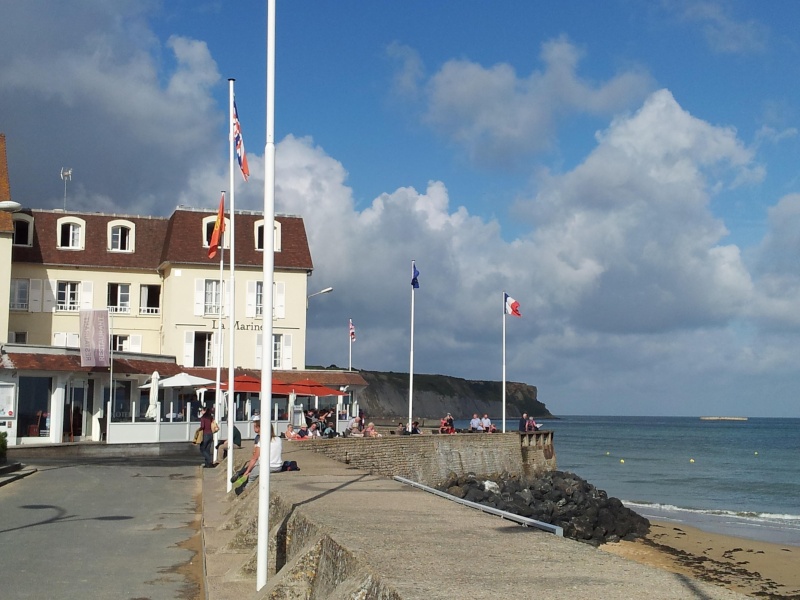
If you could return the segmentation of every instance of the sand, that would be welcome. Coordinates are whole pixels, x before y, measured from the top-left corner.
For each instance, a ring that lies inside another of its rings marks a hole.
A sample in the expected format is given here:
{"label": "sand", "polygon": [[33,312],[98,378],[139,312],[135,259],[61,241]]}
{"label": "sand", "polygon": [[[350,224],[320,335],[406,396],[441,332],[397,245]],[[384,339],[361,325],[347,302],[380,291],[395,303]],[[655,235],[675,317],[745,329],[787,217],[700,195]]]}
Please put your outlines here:
{"label": "sand", "polygon": [[602,545],[601,549],[639,562],[723,586],[751,596],[769,598],[800,599],[800,547],[762,542],[706,532],[681,524],[656,521],[651,521],[651,532],[644,538],[636,541]]}

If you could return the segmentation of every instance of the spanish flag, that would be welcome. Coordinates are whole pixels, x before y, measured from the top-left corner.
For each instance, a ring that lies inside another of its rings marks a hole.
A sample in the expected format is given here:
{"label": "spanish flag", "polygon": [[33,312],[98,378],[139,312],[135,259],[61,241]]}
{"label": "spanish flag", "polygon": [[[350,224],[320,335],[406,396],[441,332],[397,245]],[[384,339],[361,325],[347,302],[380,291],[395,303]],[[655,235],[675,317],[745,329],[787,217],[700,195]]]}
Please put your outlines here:
{"label": "spanish flag", "polygon": [[218,248],[222,242],[225,227],[224,216],[224,209],[225,195],[223,191],[221,198],[218,212],[213,231],[210,239],[208,253],[208,257],[213,259],[216,256]]}

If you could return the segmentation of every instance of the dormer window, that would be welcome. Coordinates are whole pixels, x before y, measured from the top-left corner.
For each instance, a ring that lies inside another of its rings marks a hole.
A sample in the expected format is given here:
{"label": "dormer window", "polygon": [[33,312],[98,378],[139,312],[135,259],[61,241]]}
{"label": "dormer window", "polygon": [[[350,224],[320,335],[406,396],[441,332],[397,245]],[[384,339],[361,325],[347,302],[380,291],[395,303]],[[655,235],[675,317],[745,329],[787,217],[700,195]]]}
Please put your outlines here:
{"label": "dormer window", "polygon": [[108,223],[108,234],[107,247],[109,251],[116,252],[133,252],[135,249],[135,238],[134,234],[135,230],[135,226],[132,222],[125,220],[115,220]]}
{"label": "dormer window", "polygon": [[25,214],[14,214],[12,218],[13,220],[13,245],[22,246],[32,246],[33,230],[33,217]]}
{"label": "dormer window", "polygon": [[[216,221],[216,215],[212,215],[204,218],[202,223],[203,229],[203,247],[208,249],[210,242]],[[230,224],[229,219],[225,217],[222,247],[226,249],[230,248],[229,241],[229,234]]]}
{"label": "dormer window", "polygon": [[[255,246],[256,250],[263,251],[264,247],[264,231],[263,220],[255,221],[254,228]],[[281,223],[277,221],[274,221],[274,243],[273,247],[275,252],[281,252]]]}
{"label": "dormer window", "polygon": [[59,249],[84,250],[85,224],[83,220],[75,217],[61,217],[57,223],[57,245]]}

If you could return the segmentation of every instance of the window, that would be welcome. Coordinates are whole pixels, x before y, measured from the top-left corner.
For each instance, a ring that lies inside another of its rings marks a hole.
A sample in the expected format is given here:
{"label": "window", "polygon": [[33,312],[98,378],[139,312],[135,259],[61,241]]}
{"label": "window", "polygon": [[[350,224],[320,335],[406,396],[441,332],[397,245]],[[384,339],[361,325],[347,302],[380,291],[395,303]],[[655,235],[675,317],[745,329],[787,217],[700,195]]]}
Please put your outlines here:
{"label": "window", "polygon": [[126,352],[130,351],[130,335],[112,335],[111,346],[111,350],[114,352]]}
{"label": "window", "polygon": [[115,220],[108,223],[108,240],[107,242],[109,251],[122,252],[134,252],[134,223],[124,220]]}
{"label": "window", "polygon": [[[290,370],[293,368],[292,351],[292,334],[273,334],[272,341],[272,364],[274,369]],[[262,358],[262,341],[263,337],[261,333],[257,333],[256,338],[255,361],[256,365],[260,365]]]}
{"label": "window", "polygon": [[273,350],[272,357],[273,355],[272,366],[275,369],[280,369],[283,363],[282,342],[283,335],[277,334],[273,336]]}
{"label": "window", "polygon": [[128,284],[109,283],[108,285],[107,306],[110,313],[130,313],[130,285]]}
{"label": "window", "polygon": [[[216,221],[216,213],[215,215],[203,218],[203,247],[208,249],[210,242]],[[230,226],[229,219],[226,217],[224,221],[224,230],[223,234],[222,247],[226,249],[229,248],[229,232]]]}
{"label": "window", "polygon": [[256,317],[263,317],[263,281],[255,281],[256,287]]}
{"label": "window", "polygon": [[140,307],[139,312],[143,315],[156,315],[160,314],[160,293],[161,289],[160,285],[140,285]]}
{"label": "window", "polygon": [[216,364],[214,360],[215,352],[215,337],[212,332],[194,331],[185,331],[184,348],[184,366],[210,367]]}
{"label": "window", "polygon": [[11,279],[10,310],[16,310],[27,311],[29,308],[29,303],[30,293],[29,295],[30,281],[27,279]]}
{"label": "window", "polygon": [[57,285],[56,310],[61,311],[73,312],[80,310],[79,294],[80,282],[67,282],[59,281]]}
{"label": "window", "polygon": [[[255,221],[254,228],[255,246],[256,250],[264,250],[264,220]],[[274,221],[273,234],[274,232],[274,239],[273,248],[275,252],[281,252],[281,223],[277,221]]]}
{"label": "window", "polygon": [[33,217],[25,214],[16,214],[12,216],[13,222],[13,245],[26,246],[32,246],[33,228]]}
{"label": "window", "polygon": [[216,280],[205,280],[204,309],[204,315],[217,315],[221,313],[222,293],[220,282]]}
{"label": "window", "polygon": [[58,226],[58,234],[57,243],[59,248],[64,249],[75,249],[79,250],[84,248],[84,224],[83,220],[73,217],[63,217],[57,220]]}
{"label": "window", "polygon": [[28,338],[27,332],[20,332],[8,331],[8,343],[19,344],[27,344],[27,336]]}

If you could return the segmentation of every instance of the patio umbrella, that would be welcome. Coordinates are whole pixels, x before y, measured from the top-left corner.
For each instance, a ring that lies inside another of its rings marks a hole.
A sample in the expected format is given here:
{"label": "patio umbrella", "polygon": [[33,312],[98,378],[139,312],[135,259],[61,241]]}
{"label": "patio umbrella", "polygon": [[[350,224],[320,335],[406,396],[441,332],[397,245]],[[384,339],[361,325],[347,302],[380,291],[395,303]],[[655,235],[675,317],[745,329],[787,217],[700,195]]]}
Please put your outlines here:
{"label": "patio umbrella", "polygon": [[151,377],[149,385],[149,405],[144,418],[151,419],[156,419],[158,411],[157,406],[159,391],[159,380],[160,376],[158,372],[154,371]]}
{"label": "patio umbrella", "polygon": [[[242,375],[234,378],[234,392],[242,392],[259,393],[261,390],[261,381],[257,378],[246,375]],[[223,390],[228,390],[228,382],[224,382],[219,386]],[[274,382],[273,383],[273,393],[274,391]]]}
{"label": "patio umbrella", "polygon": [[324,397],[325,396],[344,396],[348,395],[347,392],[343,392],[323,385],[320,383],[310,379],[305,379],[287,385],[294,388],[294,389],[298,395],[307,395]]}
{"label": "patio umbrella", "polygon": [[194,376],[186,373],[180,373],[178,374],[164,379],[160,381],[160,386],[166,388],[197,387],[210,384],[215,382],[212,380]]}

